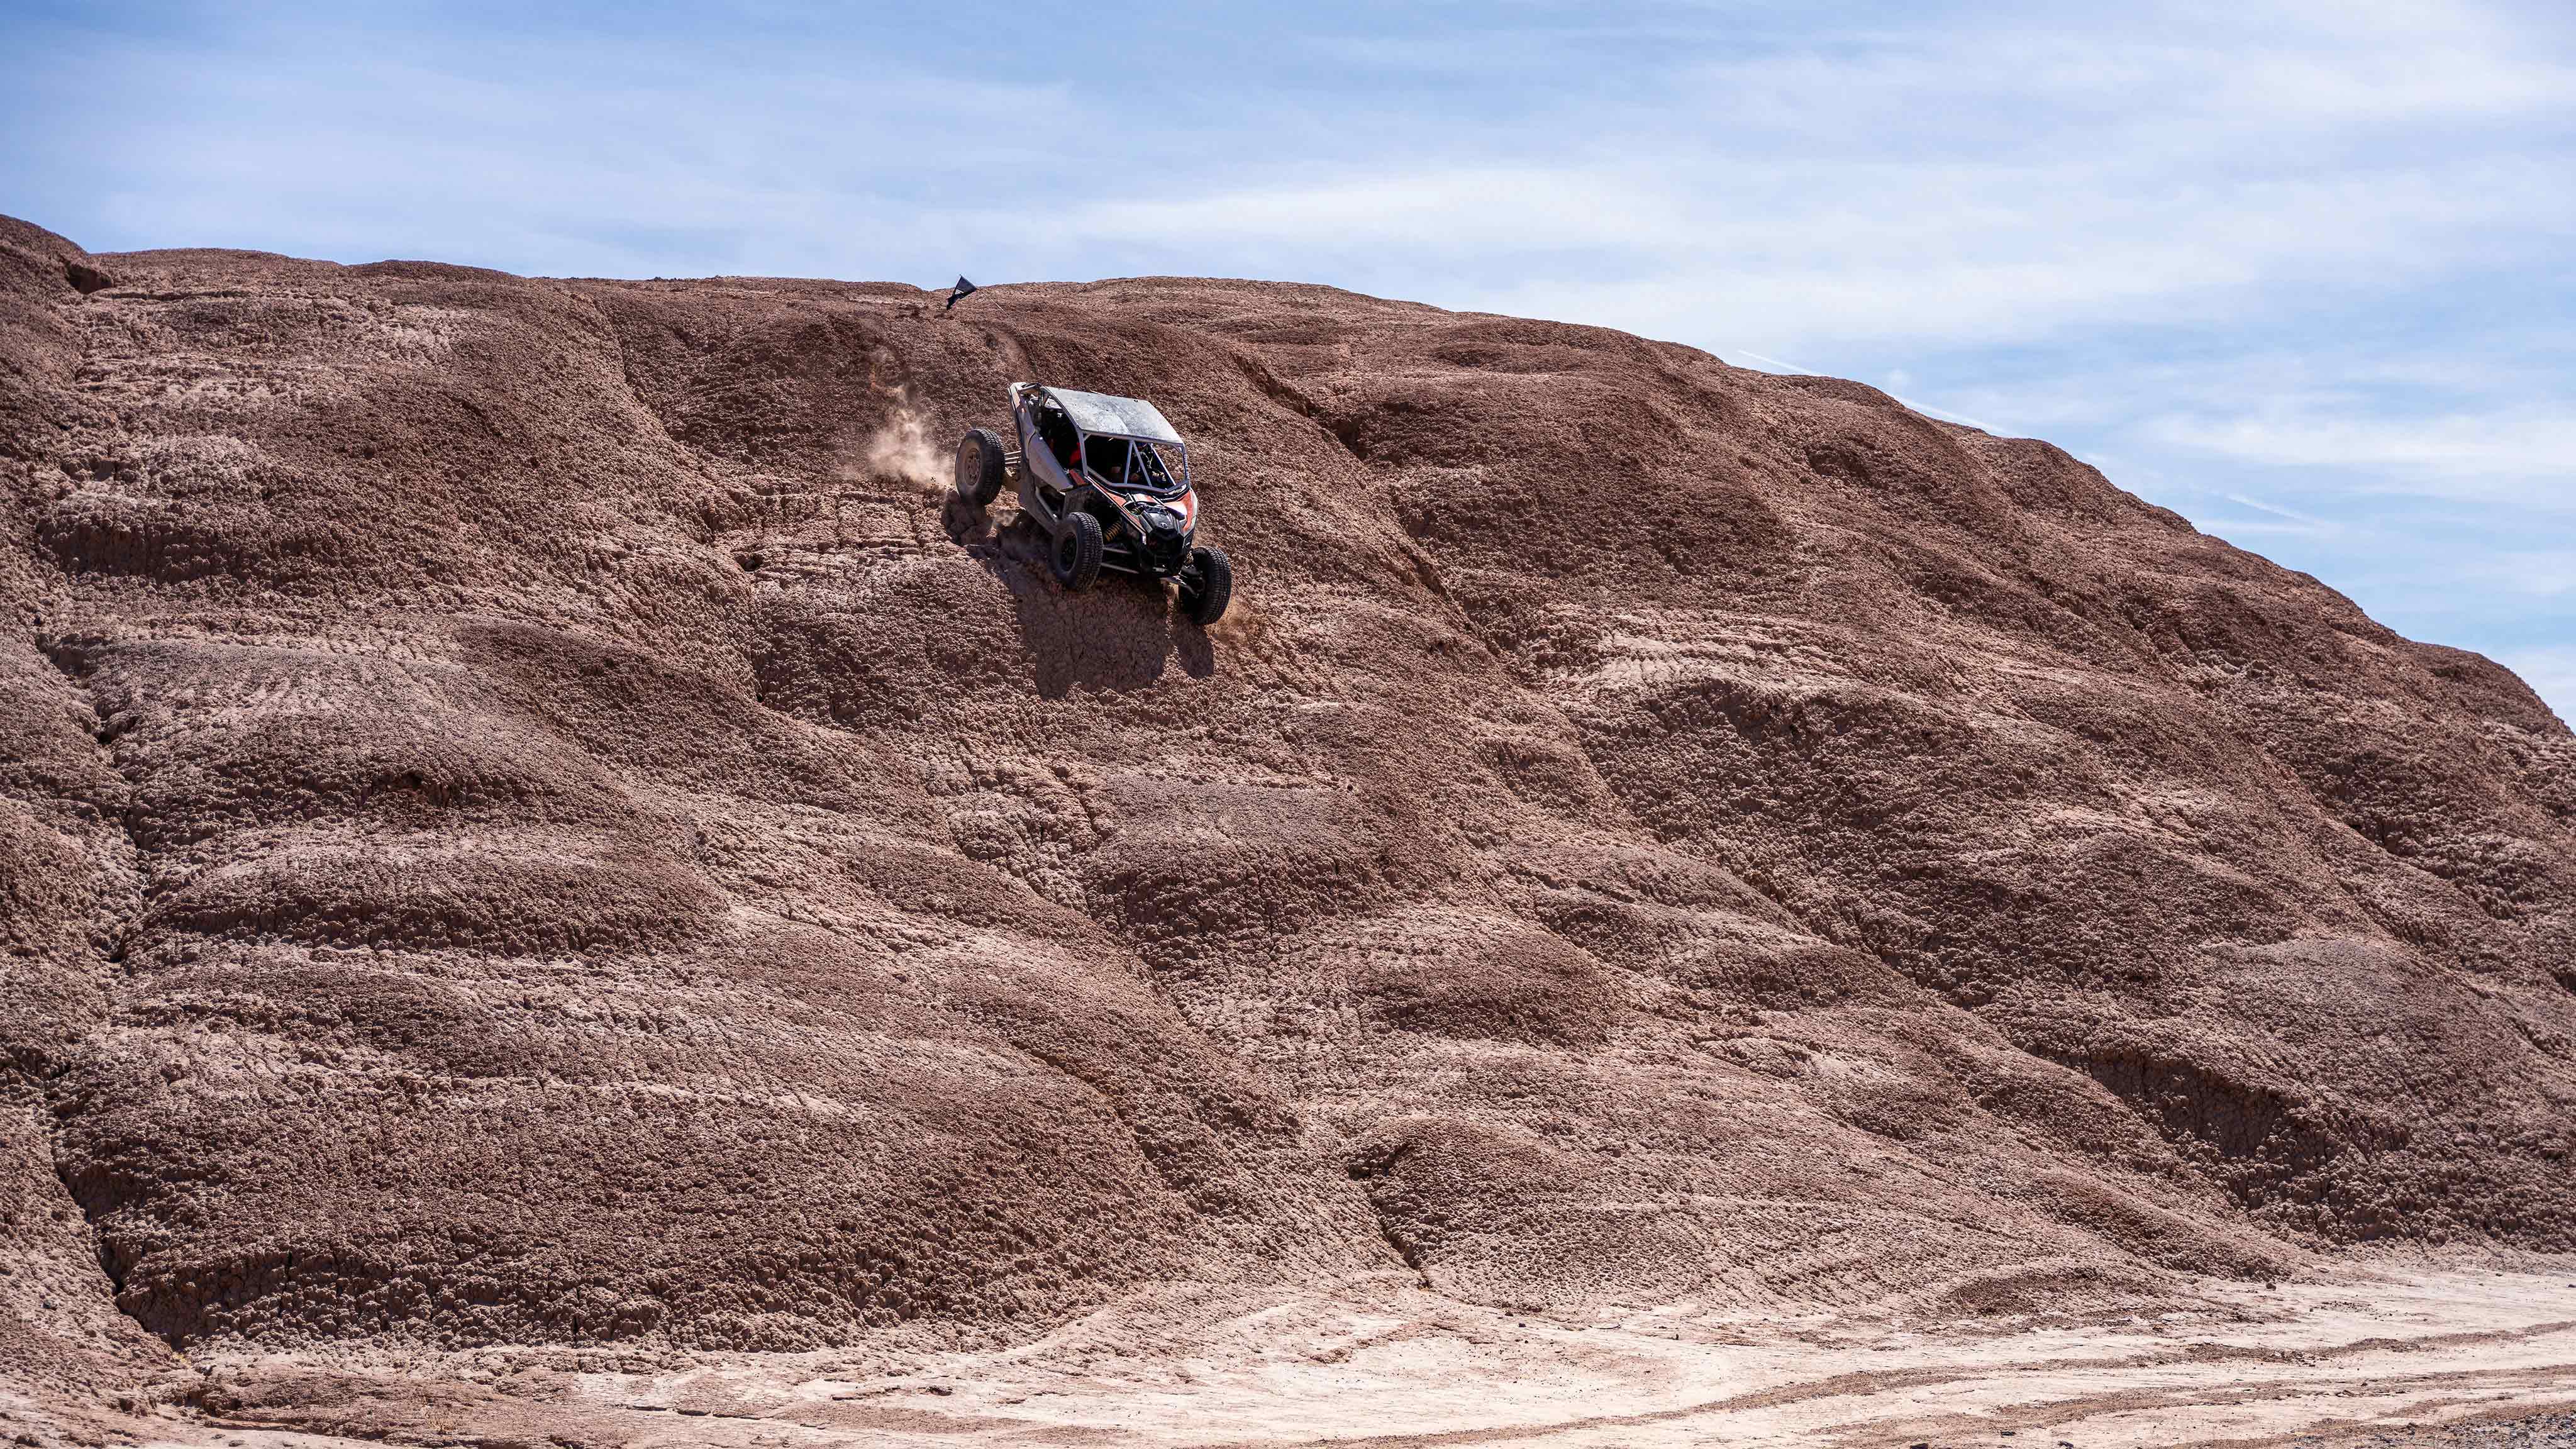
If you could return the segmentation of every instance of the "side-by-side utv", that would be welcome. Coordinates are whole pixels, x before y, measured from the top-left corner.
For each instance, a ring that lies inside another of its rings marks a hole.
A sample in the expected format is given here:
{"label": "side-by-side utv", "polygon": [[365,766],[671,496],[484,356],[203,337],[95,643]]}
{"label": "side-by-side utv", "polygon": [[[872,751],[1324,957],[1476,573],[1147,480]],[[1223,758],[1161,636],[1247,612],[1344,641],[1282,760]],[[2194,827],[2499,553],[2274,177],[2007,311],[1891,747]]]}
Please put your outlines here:
{"label": "side-by-side utv", "polygon": [[1230,598],[1230,565],[1222,549],[1195,544],[1199,505],[1190,480],[1186,444],[1151,402],[1018,382],[1009,390],[1017,447],[986,428],[969,429],[957,449],[955,488],[964,502],[979,509],[993,502],[1005,480],[1014,485],[1021,510],[1045,530],[1052,573],[1069,592],[1087,591],[1104,568],[1177,584],[1180,608],[1202,626],[1223,615]]}

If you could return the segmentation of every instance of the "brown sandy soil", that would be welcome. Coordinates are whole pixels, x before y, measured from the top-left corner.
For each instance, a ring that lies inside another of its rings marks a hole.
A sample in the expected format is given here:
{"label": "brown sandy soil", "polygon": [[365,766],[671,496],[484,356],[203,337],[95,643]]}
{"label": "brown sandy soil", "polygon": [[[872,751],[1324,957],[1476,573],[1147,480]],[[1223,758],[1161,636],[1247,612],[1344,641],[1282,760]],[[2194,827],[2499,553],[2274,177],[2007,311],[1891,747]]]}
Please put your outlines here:
{"label": "brown sandy soil", "polygon": [[[816,1399],[791,1363],[951,1365],[1000,1437],[1037,1422],[1181,1438],[1241,1408],[1249,1438],[1370,1428],[1333,1375],[1385,1373],[1402,1433],[1649,1415],[1890,1365],[1963,1377],[1684,1416],[1548,1431],[1602,1442],[1920,1422],[1941,1409],[2154,1393],[2169,1369],[2196,1404],[2276,1358],[2141,1365],[2165,1313],[2243,1315],[2269,1354],[2353,1342],[2374,1313],[2452,1347],[2339,1356],[2262,1404],[2319,1404],[2376,1354],[2533,1406],[2555,1401],[2554,1337],[2453,1279],[2347,1279],[2391,1250],[2554,1255],[2576,1248],[2576,737],[2502,668],[2386,631],[2322,585],[2201,535],[2049,446],[1932,422],[1855,383],[1765,376],[1636,337],[1269,284],[1166,279],[987,289],[952,312],[897,284],[543,281],[410,261],[353,268],[231,251],[106,255],[0,220],[0,1372],[10,1433],[96,1439],[149,1403],[369,1437],[545,1440],[539,1404],[594,1405],[734,1372],[784,1405]],[[1210,533],[1237,561],[1237,612],[1206,632],[1133,583],[1061,593],[1013,515],[943,505],[944,447],[1023,377],[1153,397],[1190,437]],[[838,1403],[852,1435],[934,1432],[903,1393]],[[501,1395],[475,1354],[574,1380]]]}

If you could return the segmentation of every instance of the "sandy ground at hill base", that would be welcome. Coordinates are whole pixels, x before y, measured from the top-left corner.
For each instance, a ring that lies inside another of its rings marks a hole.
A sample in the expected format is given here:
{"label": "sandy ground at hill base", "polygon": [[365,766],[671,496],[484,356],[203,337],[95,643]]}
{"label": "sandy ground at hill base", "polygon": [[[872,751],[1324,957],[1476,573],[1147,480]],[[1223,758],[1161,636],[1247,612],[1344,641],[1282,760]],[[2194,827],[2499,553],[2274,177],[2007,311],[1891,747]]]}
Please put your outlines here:
{"label": "sandy ground at hill base", "polygon": [[2201,1306],[2161,1314],[1961,1328],[1896,1320],[1712,1315],[1687,1304],[1588,1321],[1516,1316],[1378,1284],[1341,1296],[1170,1289],[1123,1301],[1010,1352],[859,1360],[850,1353],[732,1357],[656,1372],[584,1372],[570,1356],[490,1351],[437,1362],[347,1361],[328,1371],[306,1359],[231,1350],[199,1355],[210,1419],[142,1418],[123,1429],[141,1443],[290,1449],[364,1442],[665,1446],[1244,1445],[1820,1446],[2013,1445],[2082,1449],[2293,1442],[2530,1446],[2575,1442],[2563,1413],[2576,1406],[2576,1273],[2526,1262],[2512,1269],[2388,1267],[2275,1286],[2206,1284]]}

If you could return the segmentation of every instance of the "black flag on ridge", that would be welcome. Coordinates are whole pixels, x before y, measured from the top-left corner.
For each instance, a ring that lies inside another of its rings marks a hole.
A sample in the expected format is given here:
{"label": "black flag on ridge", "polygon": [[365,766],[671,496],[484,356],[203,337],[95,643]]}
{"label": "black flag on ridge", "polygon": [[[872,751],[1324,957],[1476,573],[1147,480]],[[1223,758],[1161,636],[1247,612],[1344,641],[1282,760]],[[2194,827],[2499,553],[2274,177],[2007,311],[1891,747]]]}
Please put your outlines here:
{"label": "black flag on ridge", "polygon": [[953,309],[957,301],[979,289],[962,275],[958,279],[943,311]]}

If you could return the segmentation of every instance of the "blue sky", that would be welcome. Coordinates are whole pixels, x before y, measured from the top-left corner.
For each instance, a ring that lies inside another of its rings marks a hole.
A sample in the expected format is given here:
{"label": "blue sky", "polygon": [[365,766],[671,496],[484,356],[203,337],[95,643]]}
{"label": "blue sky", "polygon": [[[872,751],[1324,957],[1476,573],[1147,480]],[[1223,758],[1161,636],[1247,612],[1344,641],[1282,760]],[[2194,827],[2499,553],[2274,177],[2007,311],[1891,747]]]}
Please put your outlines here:
{"label": "blue sky", "polygon": [[1601,323],[1705,347],[1735,363],[1857,376],[1934,412],[2058,442],[2208,530],[2319,576],[2407,634],[2487,651],[2576,718],[2576,4],[2532,3],[1737,4],[887,5],[129,5],[0,0],[0,205],[98,250],[224,244],[353,261],[421,256],[549,275],[777,274],[998,281],[1167,273],[1306,279],[1439,304]]}

